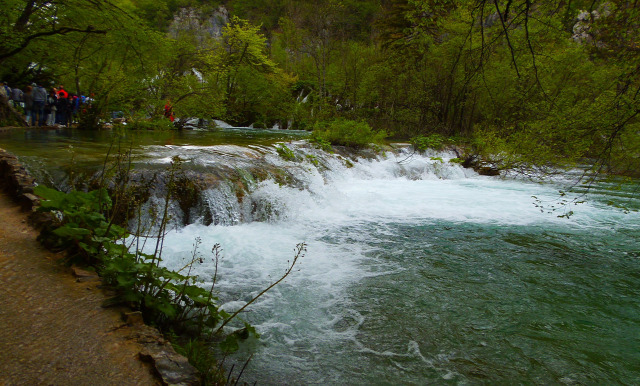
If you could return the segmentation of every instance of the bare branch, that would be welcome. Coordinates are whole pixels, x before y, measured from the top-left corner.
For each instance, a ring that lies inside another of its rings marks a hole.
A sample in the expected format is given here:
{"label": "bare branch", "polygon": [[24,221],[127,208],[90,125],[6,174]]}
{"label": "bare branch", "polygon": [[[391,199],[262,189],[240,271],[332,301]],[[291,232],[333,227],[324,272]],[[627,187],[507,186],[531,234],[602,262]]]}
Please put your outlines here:
{"label": "bare branch", "polygon": [[[510,40],[509,35],[506,24],[505,23],[505,18],[501,12],[499,7],[498,0],[494,0],[494,3],[501,22],[506,39],[507,43],[509,47],[512,59],[513,64],[518,78],[521,78],[520,73],[516,62],[514,50]],[[510,5],[511,1],[509,1]]]}
{"label": "bare branch", "polygon": [[306,245],[303,241],[303,243],[299,243],[296,247],[296,253],[293,260],[291,264],[285,272],[282,277],[265,289],[252,299],[246,304],[235,312],[227,319],[223,323],[216,331],[216,334],[222,331],[223,328],[241,312],[263,295],[271,289],[281,282],[291,273],[299,258],[304,256],[304,254],[306,251]]}

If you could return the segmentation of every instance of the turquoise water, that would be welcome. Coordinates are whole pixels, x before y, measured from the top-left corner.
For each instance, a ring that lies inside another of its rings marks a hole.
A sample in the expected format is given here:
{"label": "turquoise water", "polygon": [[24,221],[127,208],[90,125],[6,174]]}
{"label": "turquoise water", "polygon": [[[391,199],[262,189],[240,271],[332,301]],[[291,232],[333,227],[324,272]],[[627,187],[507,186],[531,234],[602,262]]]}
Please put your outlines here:
{"label": "turquoise water", "polygon": [[427,226],[398,224],[389,225],[383,232],[370,233],[384,249],[370,253],[370,259],[396,266],[399,271],[363,280],[348,291],[353,299],[376,299],[371,302],[355,301],[354,307],[364,318],[354,342],[357,355],[353,363],[366,363],[371,370],[357,383],[402,381],[418,383],[427,380],[558,383],[634,383],[638,381],[640,360],[640,322],[638,292],[640,283],[639,254],[633,231],[626,230],[593,232],[556,226],[518,226],[474,225],[438,221]]}
{"label": "turquoise water", "polygon": [[[279,215],[269,221],[227,226],[190,225],[168,236],[167,264],[177,266],[189,255],[193,237],[200,237],[206,243],[220,242],[226,251],[217,288],[234,310],[280,276],[293,256],[293,245],[305,240],[308,250],[297,271],[264,298],[254,304],[244,318],[256,326],[263,337],[252,349],[256,354],[242,378],[262,384],[416,384],[449,383],[635,384],[640,380],[640,247],[638,243],[639,215],[607,204],[612,199],[628,207],[636,201],[633,183],[623,189],[605,184],[585,203],[563,207],[559,202],[585,199],[579,194],[559,195],[564,182],[536,183],[478,176],[451,164],[445,166],[423,155],[402,166],[394,157],[370,161],[361,160],[352,169],[335,166],[330,172],[309,172],[305,191],[265,181],[251,194],[255,200],[268,200]],[[204,278],[211,276],[212,266],[206,263],[196,271]],[[538,203],[561,207],[556,212],[540,211]],[[571,210],[575,213],[568,218],[557,217]],[[246,354],[237,355],[240,364]]]}
{"label": "turquoise water", "polygon": [[[427,155],[416,155],[405,162],[403,154],[358,161],[350,168],[336,157],[321,154],[294,141],[288,145],[300,154],[317,156],[320,167],[307,160],[290,162],[280,159],[271,145],[275,142],[300,138],[274,133],[261,141],[202,137],[154,138],[136,148],[143,163],[166,162],[169,155],[181,155],[202,168],[216,168],[224,161],[238,168],[258,162],[289,170],[301,183],[291,187],[269,179],[255,184],[241,202],[218,186],[205,193],[232,215],[267,206],[272,214],[257,221],[229,221],[207,226],[197,223],[176,229],[167,236],[163,258],[168,266],[180,268],[190,255],[195,237],[200,237],[206,262],[194,270],[210,286],[215,268],[206,253],[216,242],[224,248],[216,287],[226,310],[237,309],[284,273],[298,242],[307,243],[307,252],[291,276],[242,314],[263,336],[234,358],[240,363],[252,352],[256,353],[241,380],[275,385],[286,384],[636,384],[640,383],[640,255],[637,181],[602,181],[587,191],[579,185],[562,197],[558,192],[574,184],[572,174],[542,183],[482,176]],[[31,138],[23,145],[19,136],[8,141],[0,134],[0,145],[28,157],[40,157]],[[74,148],[105,149],[98,139],[69,138]],[[46,139],[44,147],[57,148]],[[445,161],[454,155],[439,154]],[[573,211],[569,218],[559,216]]]}

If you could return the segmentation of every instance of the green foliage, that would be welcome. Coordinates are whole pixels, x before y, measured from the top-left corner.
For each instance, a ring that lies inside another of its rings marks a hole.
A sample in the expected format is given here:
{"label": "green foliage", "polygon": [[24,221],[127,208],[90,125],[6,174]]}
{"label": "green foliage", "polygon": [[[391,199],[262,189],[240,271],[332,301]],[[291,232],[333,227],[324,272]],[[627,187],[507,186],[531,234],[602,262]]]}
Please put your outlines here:
{"label": "green foliage", "polygon": [[[103,213],[113,205],[105,188],[89,192],[73,191],[65,193],[39,185],[34,191],[43,199],[39,210],[56,214],[57,221],[51,229],[44,231],[42,238],[61,250],[67,250],[72,258],[83,257],[83,263],[95,265],[103,279],[116,291],[116,295],[109,300],[108,304],[128,304],[143,311],[145,320],[163,329],[200,336],[205,331],[211,331],[222,323],[226,324],[235,317],[218,308],[213,286],[209,290],[197,285],[198,277],[189,274],[194,263],[204,261],[198,251],[200,240],[196,239],[191,260],[180,270],[174,271],[160,265],[159,251],[148,253],[131,249],[125,244],[129,235],[126,230],[107,221]],[[252,327],[245,323],[245,333],[235,332],[223,338],[225,351],[236,349],[239,341],[250,335],[254,337],[258,336]],[[216,244],[212,250],[216,266],[219,258],[220,246]]]}
{"label": "green foliage", "polygon": [[[508,167],[528,164],[568,166],[587,158],[596,160],[599,169],[631,174],[640,169],[638,123],[640,77],[638,49],[640,4],[621,0],[572,1],[562,2],[441,0],[337,1],[232,0],[226,1],[180,0],[117,0],[106,2],[71,0],[28,9],[27,4],[39,4],[22,0],[6,0],[0,18],[0,75],[12,85],[23,86],[36,80],[48,86],[63,83],[69,91],[95,96],[91,111],[80,116],[83,128],[97,128],[109,111],[135,111],[137,115],[159,117],[167,100],[172,100],[177,118],[219,118],[238,125],[270,127],[277,121],[284,127],[319,129],[313,138],[327,151],[330,143],[366,146],[366,128],[346,127],[346,121],[367,123],[400,139],[416,138],[416,148],[440,147],[433,135],[471,137],[475,151]],[[222,3],[232,14],[220,37],[210,36],[202,27],[166,34],[175,14],[185,7],[205,19]],[[576,24],[576,18],[582,10],[591,13]]]}
{"label": "green foliage", "polygon": [[142,310],[146,320],[160,327],[165,330],[169,329],[183,333],[191,331],[199,335],[207,328],[212,328],[220,322],[227,314],[220,310],[216,304],[217,300],[212,291],[196,285],[197,277],[180,273],[185,270],[190,271],[192,265],[202,259],[196,254],[199,241],[197,241],[194,250],[193,259],[179,271],[173,271],[159,265],[159,259],[155,255],[138,252],[134,253],[129,252],[124,246],[117,244],[109,245],[110,258],[103,261],[103,266],[100,272],[104,279],[116,289],[117,295],[111,299],[111,303],[131,303]]}
{"label": "green foliage", "polygon": [[411,143],[415,150],[423,151],[428,149],[441,150],[444,146],[446,142],[445,137],[439,134],[432,134],[428,136],[418,136],[411,139]]}
{"label": "green foliage", "polygon": [[15,113],[4,98],[0,98],[0,127],[9,126],[24,126],[24,121],[22,115],[19,113]]}
{"label": "green foliage", "polygon": [[126,125],[120,124],[121,127],[131,130],[176,130],[176,126],[170,120],[163,116],[158,117],[149,119],[136,117],[132,119],[127,120]]}
{"label": "green foliage", "polygon": [[255,328],[247,323],[245,323],[243,328],[236,330],[230,334],[228,334],[225,338],[220,344],[220,349],[225,352],[229,353],[237,351],[239,348],[239,342],[252,338],[254,339],[259,338],[260,335],[256,332]]}
{"label": "green foliage", "polygon": [[383,131],[376,132],[364,121],[356,121],[340,118],[335,120],[316,123],[311,139],[317,142],[327,142],[333,145],[339,145],[357,148],[364,148],[368,147],[373,143],[382,143],[387,134]]}
{"label": "green foliage", "polygon": [[297,157],[293,151],[285,145],[284,144],[280,144],[275,147],[277,152],[280,157],[287,161],[296,161],[298,157]]}
{"label": "green foliage", "polygon": [[318,136],[312,136],[310,140],[311,142],[317,146],[317,148],[321,149],[326,152],[332,153],[334,152],[331,143],[327,140]]}
{"label": "green foliage", "polygon": [[217,356],[209,344],[198,339],[189,339],[183,343],[175,343],[179,338],[175,336],[173,346],[177,353],[186,357],[189,361],[198,371],[204,385],[223,385],[227,383],[227,379],[224,371],[218,363]]}
{"label": "green foliage", "polygon": [[305,157],[310,163],[317,167],[319,166],[319,161],[317,157],[313,155],[307,154]]}
{"label": "green foliage", "polygon": [[225,111],[223,118],[228,121],[238,124],[245,124],[256,123],[267,127],[275,120],[287,120],[291,102],[289,91],[293,78],[279,69],[277,65],[268,55],[266,38],[260,31],[260,27],[253,25],[247,21],[234,17],[223,29],[221,38],[212,44],[212,49],[203,54],[203,59],[206,69],[222,88],[221,93]]}
{"label": "green foliage", "polygon": [[105,188],[90,192],[72,191],[68,194],[40,185],[34,189],[34,193],[43,198],[39,211],[59,213],[53,229],[45,229],[39,239],[49,246],[57,250],[68,250],[71,259],[81,261],[85,263],[93,263],[102,259],[105,253],[104,246],[105,242],[118,239],[126,235],[126,231],[122,228],[107,221],[103,213],[111,208],[112,203]]}

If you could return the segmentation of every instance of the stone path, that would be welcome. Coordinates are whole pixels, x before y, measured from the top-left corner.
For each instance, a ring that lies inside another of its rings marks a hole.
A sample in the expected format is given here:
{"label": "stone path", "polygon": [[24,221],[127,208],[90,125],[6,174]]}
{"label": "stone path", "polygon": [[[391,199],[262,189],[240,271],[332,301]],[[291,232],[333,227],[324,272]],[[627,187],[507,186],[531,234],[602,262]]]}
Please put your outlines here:
{"label": "stone path", "polygon": [[132,329],[122,323],[119,309],[105,309],[100,306],[104,298],[97,281],[77,282],[68,269],[56,262],[58,256],[43,249],[36,241],[37,232],[26,224],[26,215],[0,190],[0,385],[155,385],[160,383],[152,372],[152,367],[140,361],[138,355],[143,349],[132,336]]}

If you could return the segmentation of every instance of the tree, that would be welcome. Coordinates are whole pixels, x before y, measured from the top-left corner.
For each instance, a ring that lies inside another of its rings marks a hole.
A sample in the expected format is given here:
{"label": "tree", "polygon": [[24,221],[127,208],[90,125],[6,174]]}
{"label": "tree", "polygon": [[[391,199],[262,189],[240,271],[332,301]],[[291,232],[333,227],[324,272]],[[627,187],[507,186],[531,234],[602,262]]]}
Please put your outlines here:
{"label": "tree", "polygon": [[[249,124],[259,117],[259,121],[264,121],[268,115],[275,114],[277,119],[286,119],[283,112],[275,113],[271,107],[277,106],[286,109],[282,103],[284,99],[289,99],[288,90],[291,79],[277,67],[276,63],[267,56],[265,36],[259,32],[260,27],[252,25],[247,21],[237,18],[233,18],[228,25],[223,28],[222,37],[208,50],[207,59],[207,69],[209,80],[221,85],[226,113],[225,118],[235,123]],[[269,114],[266,110],[272,110]]]}
{"label": "tree", "polygon": [[102,14],[117,11],[117,6],[111,2],[96,0],[62,0],[58,1],[36,0],[4,0],[3,11],[0,21],[0,63],[9,58],[19,53],[31,44],[53,36],[73,34],[104,34],[108,31],[103,28],[98,17]]}

